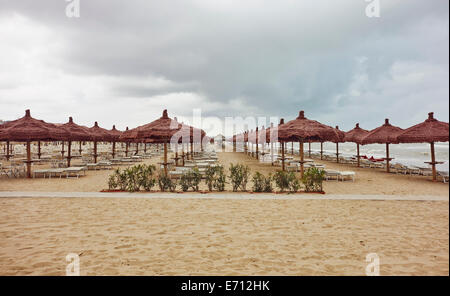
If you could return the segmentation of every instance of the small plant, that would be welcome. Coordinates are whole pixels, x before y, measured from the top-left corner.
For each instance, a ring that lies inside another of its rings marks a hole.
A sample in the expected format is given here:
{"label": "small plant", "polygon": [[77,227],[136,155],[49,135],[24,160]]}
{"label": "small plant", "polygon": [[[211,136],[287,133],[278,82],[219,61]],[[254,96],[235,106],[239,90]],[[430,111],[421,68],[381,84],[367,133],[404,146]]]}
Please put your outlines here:
{"label": "small plant", "polygon": [[223,191],[225,190],[226,178],[223,166],[211,166],[206,169],[205,174],[205,182],[208,187],[208,190],[211,191],[215,189],[219,191]]}
{"label": "small plant", "polygon": [[207,168],[205,172],[205,183],[207,184],[209,192],[210,191],[212,191],[215,179],[216,171],[216,167],[212,166],[211,166]]}
{"label": "small plant", "polygon": [[190,186],[190,182],[188,174],[183,174],[180,178],[180,179],[179,183],[183,192],[189,191],[188,190]]}
{"label": "small plant", "polygon": [[117,188],[119,184],[118,185],[119,181],[120,169],[116,169],[113,174],[110,175],[108,181],[108,186],[109,190],[112,190]]}
{"label": "small plant", "polygon": [[223,191],[225,190],[226,178],[223,166],[216,166],[216,176],[213,185],[214,189],[218,190],[219,191]]}
{"label": "small plant", "polygon": [[309,168],[309,169],[305,171],[303,175],[302,182],[304,184],[306,193],[307,192],[323,192],[323,182],[325,178],[325,171],[317,168]]}
{"label": "small plant", "polygon": [[195,191],[199,191],[199,185],[201,181],[201,175],[197,167],[196,167],[189,171],[188,173],[190,180],[190,187]]}
{"label": "small plant", "polygon": [[266,192],[273,192],[273,188],[272,183],[273,178],[271,174],[269,174],[266,178],[265,176],[263,187],[263,191]]}
{"label": "small plant", "polygon": [[283,192],[289,188],[290,178],[289,180],[289,175],[286,171],[278,170],[274,175],[273,179],[274,179],[276,185],[280,190],[280,192]]}
{"label": "small plant", "polygon": [[138,182],[139,186],[143,187],[145,191],[150,191],[152,187],[156,185],[156,180],[154,177],[154,172],[156,169],[154,165],[142,165],[140,169],[140,173],[139,175]]}
{"label": "small plant", "polygon": [[230,177],[229,175],[232,185],[234,193],[235,192],[239,189],[243,190],[241,191],[246,191],[246,186],[248,182],[248,178],[250,173],[249,167],[241,164],[231,164],[229,169],[230,171]]}
{"label": "small plant", "polygon": [[259,172],[255,172],[255,173],[252,178],[253,186],[252,188],[253,192],[262,192],[264,191],[265,183],[265,177]]}
{"label": "small plant", "polygon": [[172,181],[170,177],[165,174],[163,170],[162,169],[159,173],[158,178],[158,185],[161,191],[165,192],[167,190],[174,192],[176,189],[176,183]]}
{"label": "small plant", "polygon": [[298,180],[293,172],[290,172],[288,176],[289,180],[289,191],[292,193],[298,192],[301,187],[301,182],[300,184],[299,178]]}

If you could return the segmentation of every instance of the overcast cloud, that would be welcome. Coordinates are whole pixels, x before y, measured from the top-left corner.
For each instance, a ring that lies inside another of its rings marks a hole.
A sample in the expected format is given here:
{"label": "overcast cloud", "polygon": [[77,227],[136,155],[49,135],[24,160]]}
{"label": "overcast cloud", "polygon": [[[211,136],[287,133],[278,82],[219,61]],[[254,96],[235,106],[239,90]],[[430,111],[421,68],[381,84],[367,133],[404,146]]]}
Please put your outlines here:
{"label": "overcast cloud", "polygon": [[405,128],[425,119],[428,111],[434,111],[439,120],[449,121],[449,0],[381,0],[381,18],[368,18],[365,14],[366,1],[362,0],[284,0],[280,1],[226,0],[157,1],[149,0],[81,0],[81,18],[66,18],[64,0],[0,0],[0,119],[8,120],[20,117],[30,107],[33,116],[51,122],[64,122],[72,115],[76,122],[91,126],[95,120],[108,129],[114,124],[121,129],[147,123],[159,117],[163,109],[167,107],[170,116],[189,117],[193,108],[202,108],[202,116],[278,116],[289,120],[296,117],[300,109],[306,110],[306,116],[348,131],[358,121],[363,128],[371,129],[383,123],[385,117],[391,118],[391,123]]}

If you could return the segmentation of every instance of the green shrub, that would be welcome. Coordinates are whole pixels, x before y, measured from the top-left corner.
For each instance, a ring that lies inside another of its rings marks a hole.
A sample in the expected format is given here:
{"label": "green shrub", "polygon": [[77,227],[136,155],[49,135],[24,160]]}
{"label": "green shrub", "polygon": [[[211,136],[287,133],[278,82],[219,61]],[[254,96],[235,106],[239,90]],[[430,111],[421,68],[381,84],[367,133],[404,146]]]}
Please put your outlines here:
{"label": "green shrub", "polygon": [[176,182],[173,182],[170,177],[165,174],[163,170],[162,169],[159,173],[158,178],[158,183],[160,190],[164,192],[167,190],[174,192],[176,189]]}
{"label": "green shrub", "polygon": [[140,191],[141,187],[148,192],[154,186],[156,181],[153,175],[155,168],[153,165],[135,165],[137,166],[130,167],[122,171],[120,169],[116,169],[113,174],[109,176],[108,182],[108,186],[111,190],[117,188],[131,192]]}
{"label": "green shrub", "polygon": [[188,174],[183,174],[180,178],[180,179],[179,183],[183,192],[189,191],[188,190],[190,186],[190,182]]}
{"label": "green shrub", "polygon": [[284,191],[288,190],[291,192],[296,192],[301,188],[301,184],[299,180],[298,180],[293,172],[290,172],[282,171],[281,170],[276,172],[273,178],[277,186],[280,190],[280,192],[286,192]]}
{"label": "green shrub", "polygon": [[213,188],[219,191],[223,191],[225,190],[226,178],[223,166],[216,166],[215,168],[216,172],[215,179],[213,183]]}
{"label": "green shrub", "polygon": [[272,183],[273,178],[271,174],[269,174],[266,178],[265,176],[263,187],[263,191],[266,192],[273,192],[273,188]]}
{"label": "green shrub", "polygon": [[264,191],[265,183],[265,177],[259,172],[255,172],[252,178],[253,186],[252,188],[253,192],[262,192]]}
{"label": "green shrub", "polygon": [[194,191],[198,191],[199,189],[199,184],[201,180],[201,175],[198,169],[196,167],[191,170],[183,174],[180,178],[180,179],[179,183],[183,191],[185,192],[189,190],[190,187]]}
{"label": "green shrub", "polygon": [[208,187],[208,190],[211,191],[215,189],[219,191],[223,191],[225,190],[226,178],[223,166],[211,166],[206,169],[205,174],[205,182]]}
{"label": "green shrub", "polygon": [[295,174],[292,172],[290,172],[289,175],[289,191],[292,193],[298,192],[301,187],[301,185],[300,180],[296,178]]}
{"label": "green shrub", "polygon": [[246,186],[248,182],[248,178],[250,173],[249,167],[241,164],[231,164],[229,169],[230,173],[229,177],[233,188],[234,193],[235,192],[239,189],[243,190],[241,191],[246,191]]}
{"label": "green shrub", "polygon": [[199,185],[201,181],[201,175],[197,167],[194,167],[192,170],[187,173],[189,177],[190,182],[190,186],[194,191],[198,191],[199,189]]}
{"label": "green shrub", "polygon": [[211,166],[207,168],[205,172],[205,182],[208,187],[208,190],[211,191],[213,190],[213,186],[215,178],[216,170],[216,168],[212,166]]}
{"label": "green shrub", "polygon": [[111,190],[116,189],[119,185],[119,181],[120,169],[116,169],[113,174],[110,175],[108,181],[108,188]]}
{"label": "green shrub", "polygon": [[309,168],[309,169],[305,171],[303,175],[302,182],[304,184],[306,193],[307,192],[323,192],[323,182],[325,178],[325,171],[317,168]]}
{"label": "green shrub", "polygon": [[280,192],[283,192],[289,188],[289,175],[286,171],[278,170],[274,175],[273,179],[274,179],[276,185],[280,190]]}

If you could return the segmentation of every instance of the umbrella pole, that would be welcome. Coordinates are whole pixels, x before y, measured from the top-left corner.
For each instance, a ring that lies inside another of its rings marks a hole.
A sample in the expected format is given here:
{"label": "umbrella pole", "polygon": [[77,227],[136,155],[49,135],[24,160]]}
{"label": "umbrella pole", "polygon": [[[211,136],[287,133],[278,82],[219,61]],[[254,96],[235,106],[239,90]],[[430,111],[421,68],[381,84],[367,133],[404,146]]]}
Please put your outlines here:
{"label": "umbrella pole", "polygon": [[321,148],[320,153],[321,156],[320,157],[321,160],[323,160],[323,142],[321,142],[320,145]]}
{"label": "umbrella pole", "polygon": [[115,158],[115,149],[116,143],[114,140],[112,143],[112,158]]}
{"label": "umbrella pole", "polygon": [[431,149],[431,156],[432,174],[432,178],[433,182],[436,182],[437,180],[436,166],[435,155],[435,151],[434,142],[432,142],[430,143]]}
{"label": "umbrella pole", "polygon": [[147,143],[144,143],[144,153],[148,152],[147,151]]}
{"label": "umbrella pole", "polygon": [[259,141],[258,136],[257,134],[256,141],[256,159],[259,160],[259,146],[258,139]]}
{"label": "umbrella pole", "polygon": [[309,144],[308,150],[309,156],[310,159],[311,157],[311,141],[310,140],[308,144]]}
{"label": "umbrella pole", "polygon": [[27,156],[27,178],[31,178],[31,146],[30,148],[31,144],[30,141],[28,141],[26,142]]}
{"label": "umbrella pole", "polygon": [[139,150],[139,143],[136,143],[136,148],[135,155],[137,155]]}
{"label": "umbrella pole", "polygon": [[68,141],[68,151],[67,162],[67,166],[70,167],[71,165],[71,141]]}
{"label": "umbrella pole", "polygon": [[97,163],[97,141],[94,141],[94,163]]}
{"label": "umbrella pole", "polygon": [[274,144],[272,140],[270,143],[271,158],[272,167],[274,164],[274,157],[273,148],[273,144]]}
{"label": "umbrella pole", "polygon": [[184,143],[180,144],[182,145],[182,162],[183,168],[185,165],[185,153],[184,149],[185,151],[184,147]]}
{"label": "umbrella pole", "polygon": [[358,143],[357,146],[357,166],[360,167],[360,148]]}
{"label": "umbrella pole", "polygon": [[64,147],[64,141],[62,141],[62,148],[61,153],[63,159],[64,157],[64,152],[65,154]]}
{"label": "umbrella pole", "polygon": [[38,159],[42,158],[41,157],[41,143],[42,142],[38,141]]}
{"label": "umbrella pole", "polygon": [[389,173],[390,171],[390,165],[389,150],[389,143],[386,143],[386,172]]}
{"label": "umbrella pole", "polygon": [[128,150],[129,144],[127,141],[126,146],[125,154],[127,158],[128,156]]}
{"label": "umbrella pole", "polygon": [[336,142],[336,162],[339,163],[339,144],[340,143]]}
{"label": "umbrella pole", "polygon": [[294,142],[291,142],[291,154],[294,155]]}
{"label": "umbrella pole", "polygon": [[82,141],[79,141],[79,153],[81,157],[82,151]]}
{"label": "umbrella pole", "polygon": [[164,172],[166,176],[168,175],[167,160],[167,143],[165,140],[164,145]]}
{"label": "umbrella pole", "polygon": [[178,166],[178,143],[179,142],[175,143],[175,165]]}
{"label": "umbrella pole", "polygon": [[304,144],[303,140],[301,141],[300,142],[300,178],[303,178],[304,170]]}
{"label": "umbrella pole", "polygon": [[10,143],[11,142],[7,141],[7,145],[6,149],[7,147],[6,157],[7,161],[9,161],[10,155]]}
{"label": "umbrella pole", "polygon": [[191,160],[195,159],[193,158],[194,156],[193,142],[192,140],[190,144],[191,156]]}
{"label": "umbrella pole", "polygon": [[282,170],[285,171],[285,159],[284,155],[285,157],[284,142],[281,142],[281,148],[282,152],[281,150],[282,158]]}

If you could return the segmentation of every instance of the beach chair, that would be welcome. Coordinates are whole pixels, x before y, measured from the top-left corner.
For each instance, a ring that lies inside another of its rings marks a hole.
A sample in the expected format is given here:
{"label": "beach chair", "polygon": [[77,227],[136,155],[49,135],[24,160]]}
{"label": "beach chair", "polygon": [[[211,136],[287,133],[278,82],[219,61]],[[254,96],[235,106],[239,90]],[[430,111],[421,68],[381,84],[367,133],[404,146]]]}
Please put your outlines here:
{"label": "beach chair", "polygon": [[36,178],[36,176],[42,174],[45,179],[45,176],[48,172],[50,170],[46,169],[41,169],[39,170],[33,170],[33,178]]}
{"label": "beach chair", "polygon": [[336,178],[337,182],[339,180],[340,172],[335,170],[324,170],[325,172],[325,179],[328,180],[333,179],[331,178]]}
{"label": "beach chair", "polygon": [[355,172],[351,171],[343,171],[339,173],[339,176],[343,182],[344,181],[347,179],[351,179],[353,183],[355,180],[355,174],[356,176]]}
{"label": "beach chair", "polygon": [[449,181],[449,172],[438,171],[437,173],[438,177],[441,177],[442,178],[442,182],[444,183],[448,183]]}
{"label": "beach chair", "polygon": [[53,174],[56,178],[56,176],[60,176],[58,177],[61,178],[62,174],[65,172],[66,168],[51,168],[53,169],[48,169],[47,172],[49,174],[49,178],[53,177],[52,176]]}
{"label": "beach chair", "polygon": [[71,176],[75,177],[78,179],[81,174],[86,175],[86,173],[87,167],[70,167],[65,169],[66,177],[67,178],[69,178]]}

